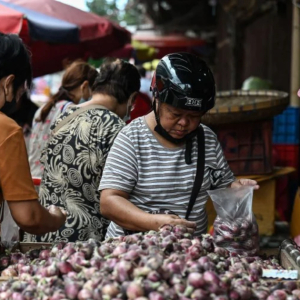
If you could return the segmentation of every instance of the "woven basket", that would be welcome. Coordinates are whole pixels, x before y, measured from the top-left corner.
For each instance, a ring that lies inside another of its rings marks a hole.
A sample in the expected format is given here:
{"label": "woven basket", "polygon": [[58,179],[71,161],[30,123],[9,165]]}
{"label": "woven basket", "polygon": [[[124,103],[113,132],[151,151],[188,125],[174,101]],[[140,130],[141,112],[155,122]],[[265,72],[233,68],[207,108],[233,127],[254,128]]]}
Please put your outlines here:
{"label": "woven basket", "polygon": [[215,107],[212,109],[203,117],[202,122],[207,125],[216,125],[230,123],[237,123],[269,119],[276,115],[281,113],[285,109],[289,103],[288,93],[279,91],[269,90],[246,91],[242,90],[233,90],[229,91],[218,92],[217,95]]}

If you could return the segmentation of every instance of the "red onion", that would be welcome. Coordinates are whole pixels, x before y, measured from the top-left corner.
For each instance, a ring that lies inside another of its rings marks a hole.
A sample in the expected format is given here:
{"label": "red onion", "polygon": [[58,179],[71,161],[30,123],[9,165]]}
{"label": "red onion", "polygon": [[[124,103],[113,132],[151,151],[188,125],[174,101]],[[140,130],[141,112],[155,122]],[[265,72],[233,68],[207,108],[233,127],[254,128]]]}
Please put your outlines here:
{"label": "red onion", "polygon": [[50,256],[50,250],[48,249],[44,249],[46,250],[41,250],[39,254],[39,258],[42,260],[47,260]]}
{"label": "red onion", "polygon": [[203,254],[203,250],[201,245],[200,244],[196,244],[191,246],[188,248],[188,254],[192,260],[195,260],[200,258]]}
{"label": "red onion", "polygon": [[275,290],[272,294],[276,299],[277,300],[285,300],[287,296],[286,292],[283,290]]}
{"label": "red onion", "polygon": [[292,294],[295,296],[300,298],[300,289],[296,289],[292,291]]}
{"label": "red onion", "polygon": [[131,282],[128,286],[126,293],[127,297],[131,300],[132,299],[136,299],[137,297],[144,296],[144,292],[142,286],[137,282]]}
{"label": "red onion", "polygon": [[115,271],[114,272],[116,280],[120,282],[120,283],[124,281],[130,280],[133,273],[134,268],[131,262],[123,260],[123,261],[118,262],[115,267]]}
{"label": "red onion", "polygon": [[208,300],[210,299],[209,294],[206,290],[200,289],[196,289],[192,292],[191,297],[192,299],[199,300]]}
{"label": "red onion", "polygon": [[260,300],[264,300],[268,298],[269,294],[267,291],[261,290],[253,290],[254,295]]}
{"label": "red onion", "polygon": [[86,290],[87,289],[83,289],[79,291],[78,296],[77,296],[79,300],[87,300],[92,299],[93,295],[92,291]]}
{"label": "red onion", "polygon": [[203,273],[203,279],[208,283],[214,283],[219,284],[220,280],[218,276],[215,272],[209,271],[207,271]]}
{"label": "red onion", "polygon": [[181,245],[183,249],[185,249],[189,248],[192,244],[191,240],[189,239],[184,238],[184,239],[179,240],[179,242]]}
{"label": "red onion", "polygon": [[283,283],[284,287],[287,292],[292,293],[292,291],[297,289],[298,286],[296,282],[294,281],[287,281]]}
{"label": "red onion", "polygon": [[118,257],[123,254],[127,252],[127,247],[125,243],[123,243],[119,244],[113,251],[112,254],[114,257]]}
{"label": "red onion", "polygon": [[11,296],[11,299],[14,300],[26,300],[25,296],[24,296],[20,293],[16,292],[13,292]]}
{"label": "red onion", "polygon": [[81,285],[74,281],[68,281],[66,282],[65,283],[65,293],[67,297],[67,298],[72,299],[77,299],[78,294],[81,289]]}
{"label": "red onion", "polygon": [[204,287],[206,283],[202,275],[198,273],[190,273],[187,280],[188,284],[194,287],[195,288],[202,288]]}
{"label": "red onion", "polygon": [[105,285],[104,285],[102,289],[103,296],[104,295],[106,295],[111,297],[111,298],[116,296],[118,295],[120,291],[118,285],[115,283],[109,283]]}
{"label": "red onion", "polygon": [[163,300],[165,299],[162,294],[161,294],[157,292],[152,292],[148,295],[148,299],[151,300]]}
{"label": "red onion", "polygon": [[148,275],[147,274],[147,279],[153,282],[157,282],[161,280],[161,278],[160,274],[156,271],[150,271]]}

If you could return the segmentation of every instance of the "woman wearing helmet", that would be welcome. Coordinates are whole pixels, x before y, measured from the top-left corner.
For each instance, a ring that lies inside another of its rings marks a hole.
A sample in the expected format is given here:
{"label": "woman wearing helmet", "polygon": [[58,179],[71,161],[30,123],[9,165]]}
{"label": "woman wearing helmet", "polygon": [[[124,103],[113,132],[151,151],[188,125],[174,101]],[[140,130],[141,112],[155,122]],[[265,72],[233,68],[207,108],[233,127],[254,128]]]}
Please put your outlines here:
{"label": "woman wearing helmet", "polygon": [[[215,105],[215,83],[212,73],[203,60],[191,54],[185,53],[176,53],[165,56],[158,65],[152,81],[151,87],[153,94],[153,111],[146,116],[133,121],[121,131],[114,143],[108,156],[99,189],[101,190],[100,207],[102,214],[112,221],[107,232],[107,237],[122,235],[126,234],[127,230],[134,231],[157,230],[162,224],[180,224],[186,226],[198,236],[207,231],[207,217],[205,209],[207,198],[207,190],[231,186],[246,185],[251,185],[258,189],[256,181],[246,179],[236,181],[225,159],[220,145],[214,133],[207,127],[201,123],[201,117]],[[194,185],[195,177],[202,172],[202,184],[195,196],[195,202],[190,206],[190,200]],[[199,167],[198,162],[202,156],[203,165]]]}

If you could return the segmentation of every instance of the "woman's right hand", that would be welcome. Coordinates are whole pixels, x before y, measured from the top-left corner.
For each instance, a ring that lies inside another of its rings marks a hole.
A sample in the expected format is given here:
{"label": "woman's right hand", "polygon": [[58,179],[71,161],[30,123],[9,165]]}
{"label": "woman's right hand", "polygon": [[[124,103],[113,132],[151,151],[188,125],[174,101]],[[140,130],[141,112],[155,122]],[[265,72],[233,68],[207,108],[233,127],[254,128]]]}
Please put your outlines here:
{"label": "woman's right hand", "polygon": [[196,227],[196,223],[194,222],[188,221],[185,219],[183,219],[176,215],[168,214],[155,214],[149,216],[153,219],[151,219],[151,223],[153,224],[153,230],[154,230],[158,231],[160,227],[166,224],[169,224],[174,226],[177,225],[187,226],[189,232],[192,233],[195,231]]}
{"label": "woman's right hand", "polygon": [[60,227],[64,225],[66,218],[67,213],[62,209],[58,207],[52,205],[47,208],[43,207],[37,199],[33,200],[26,200],[18,201],[16,200],[7,202],[13,218],[19,227],[26,232],[37,235],[42,235],[51,232],[57,231]]}

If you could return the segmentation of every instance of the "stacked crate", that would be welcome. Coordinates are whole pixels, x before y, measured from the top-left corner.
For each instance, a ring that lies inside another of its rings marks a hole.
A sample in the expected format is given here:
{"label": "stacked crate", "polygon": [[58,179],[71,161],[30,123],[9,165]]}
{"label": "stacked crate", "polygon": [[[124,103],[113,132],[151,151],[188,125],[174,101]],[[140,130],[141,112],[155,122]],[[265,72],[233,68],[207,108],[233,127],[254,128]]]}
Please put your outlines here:
{"label": "stacked crate", "polygon": [[288,107],[283,113],[274,117],[273,130],[273,160],[274,166],[286,167],[287,166],[293,167],[297,170],[289,179],[285,178],[279,179],[277,183],[276,193],[277,197],[277,210],[281,219],[289,221],[292,204],[299,182],[299,152],[300,134],[299,127],[300,123],[299,119],[300,115],[300,108],[296,107]]}
{"label": "stacked crate", "polygon": [[273,151],[275,156],[274,159],[274,163],[279,166],[291,166],[299,170],[299,141],[300,143],[299,126],[300,108],[296,107],[288,107],[283,113],[275,117],[274,116],[273,131]]}

